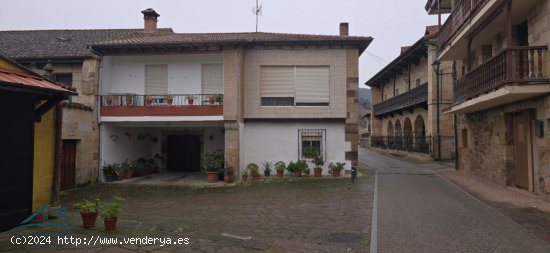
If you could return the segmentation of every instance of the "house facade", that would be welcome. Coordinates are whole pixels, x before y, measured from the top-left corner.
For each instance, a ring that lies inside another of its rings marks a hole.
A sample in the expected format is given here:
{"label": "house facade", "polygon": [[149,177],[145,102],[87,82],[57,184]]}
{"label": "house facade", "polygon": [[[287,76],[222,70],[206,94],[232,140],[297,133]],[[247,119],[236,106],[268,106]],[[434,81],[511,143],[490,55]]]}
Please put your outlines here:
{"label": "house facade", "polygon": [[369,37],[349,36],[347,23],[341,24],[340,35],[319,35],[256,33],[163,34],[156,30],[157,13],[147,9],[144,14],[146,36],[95,43],[90,46],[95,53],[102,56],[99,92],[100,108],[100,161],[107,164],[142,158],[157,158],[162,170],[191,172],[201,170],[200,155],[205,151],[219,149],[224,151],[226,165],[234,167],[237,171],[252,162],[260,164],[264,161],[294,161],[307,158],[303,151],[313,146],[328,162],[335,161],[346,162],[348,170],[357,160],[358,130],[358,58],[373,39]]}
{"label": "house facade", "polygon": [[[45,74],[44,66],[49,62],[53,67],[56,80],[78,92],[78,96],[72,96],[69,100],[62,102],[62,141],[61,156],[63,156],[61,182],[61,189],[69,189],[79,185],[97,182],[99,162],[99,142],[98,109],[97,99],[101,59],[88,50],[87,45],[94,42],[120,38],[125,38],[143,35],[143,29],[94,29],[92,30],[42,30],[20,31],[0,31],[0,51],[7,57],[40,74]],[[162,32],[171,32],[171,29],[158,29]]]}
{"label": "house facade", "polygon": [[437,1],[428,1],[426,8],[431,14],[450,12],[450,16],[441,28],[437,58],[442,61],[454,61],[457,67],[452,107],[448,108],[447,113],[457,115],[459,169],[483,179],[505,186],[514,186],[547,198],[550,191],[550,171],[548,167],[550,160],[548,113],[550,85],[547,48],[550,41],[550,31],[547,21],[550,11],[550,3],[546,0],[521,1],[511,0],[481,0],[479,1],[440,1],[442,8],[438,8]]}
{"label": "house facade", "polygon": [[416,156],[438,160],[455,158],[453,116],[442,114],[443,109],[449,106],[452,100],[451,64],[445,62],[433,65],[437,50],[437,42],[438,26],[427,26],[424,35],[414,45],[401,48],[401,54],[368,81],[365,84],[371,88],[372,96],[372,106],[370,146],[375,149],[406,154]]}

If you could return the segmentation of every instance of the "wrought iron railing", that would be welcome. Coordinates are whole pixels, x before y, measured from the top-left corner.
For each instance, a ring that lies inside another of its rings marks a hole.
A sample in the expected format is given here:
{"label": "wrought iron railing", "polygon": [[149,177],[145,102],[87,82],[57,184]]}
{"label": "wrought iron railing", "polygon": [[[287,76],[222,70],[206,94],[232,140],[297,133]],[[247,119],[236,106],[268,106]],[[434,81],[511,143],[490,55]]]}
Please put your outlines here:
{"label": "wrought iron railing", "polygon": [[453,87],[454,95],[453,103],[456,105],[472,98],[499,88],[509,83],[525,83],[548,82],[548,78],[543,75],[543,64],[548,46],[531,46],[529,47],[519,47],[505,48],[498,54],[488,60],[483,64],[475,68],[460,79],[455,82]]}
{"label": "wrought iron railing", "polygon": [[442,50],[449,41],[452,36],[473,16],[487,3],[490,1],[488,0],[459,0],[451,13],[448,17],[446,21],[441,27],[439,33],[439,37],[438,41],[439,45],[439,50]]}
{"label": "wrought iron railing", "polygon": [[383,102],[373,105],[373,112],[375,116],[379,116],[410,107],[418,104],[427,102],[428,96],[428,84],[426,83],[419,86],[408,91],[391,98]]}
{"label": "wrought iron railing", "polygon": [[223,105],[223,94],[179,94],[157,95],[147,95],[125,94],[113,94],[109,95],[100,95],[101,107],[124,107],[147,106],[157,107],[184,106],[216,106]]}
{"label": "wrought iron railing", "polygon": [[402,150],[402,151],[423,153],[430,154],[431,152],[432,136],[415,136],[404,134],[405,135],[389,136],[371,136],[371,146],[373,147],[385,149]]}

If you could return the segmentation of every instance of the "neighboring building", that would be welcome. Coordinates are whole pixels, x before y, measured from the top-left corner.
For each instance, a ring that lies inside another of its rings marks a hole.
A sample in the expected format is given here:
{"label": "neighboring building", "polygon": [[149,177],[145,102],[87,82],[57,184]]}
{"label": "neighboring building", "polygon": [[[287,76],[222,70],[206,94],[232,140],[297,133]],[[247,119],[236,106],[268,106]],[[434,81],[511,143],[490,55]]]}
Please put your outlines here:
{"label": "neighboring building", "polygon": [[0,114],[2,118],[2,127],[0,133],[0,166],[2,174],[0,178],[0,198],[3,203],[0,207],[0,232],[12,228],[31,215],[32,211],[37,209],[44,205],[51,204],[54,186],[54,164],[59,161],[55,160],[56,130],[59,126],[56,120],[56,110],[52,110],[58,103],[74,93],[9,60],[0,55]]}
{"label": "neighboring building", "polygon": [[358,58],[371,42],[373,38],[349,36],[347,23],[340,24],[340,36],[269,33],[258,32],[246,33],[162,34],[156,30],[157,13],[150,9],[143,12],[146,36],[93,43],[90,48],[102,57],[101,66],[100,97],[101,161],[105,163],[117,163],[142,157],[151,158],[158,154],[163,158],[161,169],[171,171],[198,171],[200,167],[200,154],[207,150],[224,149],[226,164],[238,169],[251,162],[260,163],[267,160],[287,162],[305,158],[303,150],[314,146],[327,161],[346,161],[348,170],[351,164],[357,162],[358,133]]}
{"label": "neighboring building", "polygon": [[[97,122],[97,101],[100,66],[100,59],[87,48],[87,44],[106,40],[143,36],[143,29],[97,29],[95,30],[41,30],[19,31],[0,31],[0,51],[10,58],[38,73],[44,74],[43,68],[49,60],[53,64],[56,79],[60,82],[75,89],[78,95],[63,103],[62,122],[62,155],[63,159],[61,181],[61,189],[73,189],[76,185],[96,182],[98,177],[97,169],[99,164],[99,128]],[[171,33],[172,29],[158,29],[162,33]]]}
{"label": "neighboring building", "polygon": [[485,180],[505,186],[515,186],[546,197],[550,191],[550,138],[549,134],[550,102],[550,65],[547,51],[550,40],[550,27],[547,21],[550,17],[550,0],[521,1],[517,0],[439,1],[431,0],[426,5],[428,12],[434,14],[438,12],[437,2],[450,7],[451,14],[441,28],[438,55],[439,61],[455,61],[457,66],[457,78],[455,82],[453,105],[447,112],[457,115],[459,169]]}
{"label": "neighboring building", "polygon": [[[451,63],[433,64],[436,57],[438,26],[428,26],[423,37],[410,47],[401,47],[401,54],[366,83],[372,90],[372,116],[371,147],[394,152],[404,152],[408,154],[439,160],[446,159],[453,159],[455,155],[453,120],[452,116],[442,114],[443,109],[450,105],[452,98]],[[436,73],[440,73],[439,77]]]}
{"label": "neighboring building", "polygon": [[371,114],[372,116],[371,110],[365,110],[365,113],[362,115],[361,116],[359,123],[359,135],[367,137],[370,136],[371,132]]}

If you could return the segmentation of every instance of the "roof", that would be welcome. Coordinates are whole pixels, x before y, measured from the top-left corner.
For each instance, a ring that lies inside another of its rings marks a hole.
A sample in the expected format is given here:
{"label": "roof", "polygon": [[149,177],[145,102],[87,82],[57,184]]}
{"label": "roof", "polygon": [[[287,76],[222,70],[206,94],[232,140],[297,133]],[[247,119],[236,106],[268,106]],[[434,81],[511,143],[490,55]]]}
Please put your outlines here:
{"label": "roof", "polygon": [[409,62],[417,58],[419,54],[423,55],[427,54],[426,42],[432,40],[430,39],[436,38],[439,30],[439,25],[434,25],[432,26],[426,26],[424,36],[420,38],[417,42],[411,46],[401,47],[401,54],[365,83],[368,86],[378,86],[377,83],[381,80],[387,78],[387,75],[396,72],[396,70],[402,69],[402,62]]}
{"label": "roof", "polygon": [[[87,58],[93,56],[86,45],[102,41],[122,39],[140,36],[144,36],[142,27],[139,29],[101,29],[79,30],[31,30],[9,31],[0,31],[0,51],[6,56],[16,60],[37,59],[83,58]],[[173,33],[171,28],[159,29],[160,34]]]}
{"label": "roof", "polygon": [[255,44],[302,44],[306,43],[311,44],[353,44],[359,46],[362,50],[366,49],[373,39],[372,37],[358,36],[347,36],[327,35],[305,34],[275,33],[259,32],[243,32],[241,33],[183,33],[161,34],[153,34],[150,36],[140,36],[131,38],[117,39],[95,43],[90,43],[93,49],[97,49],[113,47],[136,46],[159,46],[182,45],[207,45],[211,44],[224,45]]}
{"label": "roof", "polygon": [[61,93],[74,94],[74,92],[64,88],[58,84],[48,80],[41,76],[35,73],[0,55],[0,60],[3,60],[18,66],[20,70],[17,71],[10,69],[0,67],[0,84],[6,84],[16,86],[20,88],[25,88],[36,89],[44,91],[51,91]]}

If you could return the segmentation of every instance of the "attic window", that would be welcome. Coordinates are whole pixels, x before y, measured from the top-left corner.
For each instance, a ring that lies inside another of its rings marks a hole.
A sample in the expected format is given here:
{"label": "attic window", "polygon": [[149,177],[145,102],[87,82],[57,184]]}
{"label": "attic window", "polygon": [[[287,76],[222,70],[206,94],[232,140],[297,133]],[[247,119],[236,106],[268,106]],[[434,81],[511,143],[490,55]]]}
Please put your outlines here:
{"label": "attic window", "polygon": [[67,42],[65,41],[69,41],[72,39],[62,36],[55,36],[55,40],[56,38],[57,40]]}

